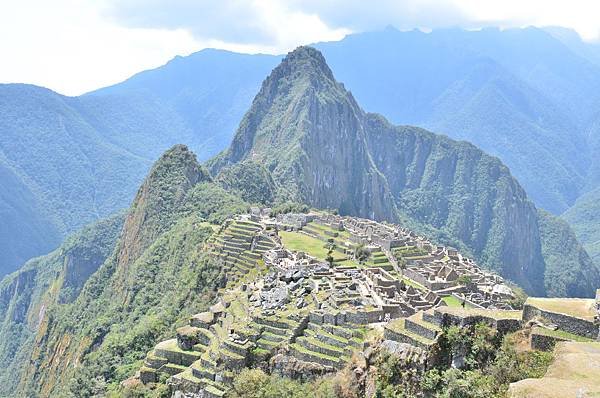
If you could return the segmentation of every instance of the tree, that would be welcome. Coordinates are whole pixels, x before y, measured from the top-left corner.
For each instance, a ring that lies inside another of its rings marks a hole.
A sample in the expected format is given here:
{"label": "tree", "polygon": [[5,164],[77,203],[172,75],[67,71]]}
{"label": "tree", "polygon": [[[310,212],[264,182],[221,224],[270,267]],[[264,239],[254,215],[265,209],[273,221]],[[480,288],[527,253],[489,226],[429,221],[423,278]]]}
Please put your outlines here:
{"label": "tree", "polygon": [[354,252],[354,256],[357,261],[362,264],[369,258],[370,254],[370,253],[366,248],[364,244],[360,244],[360,245],[356,247]]}

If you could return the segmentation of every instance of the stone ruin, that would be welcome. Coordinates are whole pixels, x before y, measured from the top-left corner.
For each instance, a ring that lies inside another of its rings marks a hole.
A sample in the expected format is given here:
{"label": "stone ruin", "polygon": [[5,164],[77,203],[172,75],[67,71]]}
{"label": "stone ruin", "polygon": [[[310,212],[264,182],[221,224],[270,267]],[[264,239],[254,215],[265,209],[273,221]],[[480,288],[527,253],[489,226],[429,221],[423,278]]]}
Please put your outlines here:
{"label": "stone ruin", "polygon": [[[349,361],[353,351],[363,349],[366,330],[378,324],[385,327],[384,335],[390,350],[396,350],[415,361],[415,366],[425,366],[427,360],[426,349],[434,343],[439,331],[446,297],[454,296],[470,307],[507,308],[513,293],[497,275],[480,270],[474,261],[462,256],[454,249],[435,246],[427,240],[400,226],[322,213],[271,215],[270,209],[253,208],[251,213],[226,222],[206,243],[222,262],[227,276],[216,303],[207,310],[191,317],[188,325],[178,329],[176,337],[158,344],[147,356],[138,376],[143,383],[156,382],[162,373],[170,376],[168,383],[177,391],[209,397],[224,397],[235,373],[251,362],[273,358],[273,371],[285,375],[292,371],[281,365],[293,361],[312,364],[310,373],[302,376],[320,375],[340,369]],[[281,229],[321,239],[324,245],[334,243],[342,261],[329,263],[304,252],[291,251],[284,246],[278,233]],[[361,262],[353,257],[359,245],[369,253],[368,261]]]}

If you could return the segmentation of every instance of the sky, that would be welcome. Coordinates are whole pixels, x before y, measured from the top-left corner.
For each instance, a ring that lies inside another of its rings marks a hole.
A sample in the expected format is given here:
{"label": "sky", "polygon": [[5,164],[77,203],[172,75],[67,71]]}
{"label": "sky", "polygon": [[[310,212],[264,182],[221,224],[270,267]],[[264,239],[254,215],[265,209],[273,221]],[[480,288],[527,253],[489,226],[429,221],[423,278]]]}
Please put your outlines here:
{"label": "sky", "polygon": [[162,65],[176,55],[185,55],[210,47],[250,53],[284,53],[300,45],[321,41],[339,40],[349,33],[382,29],[390,25],[402,30],[418,28],[424,30],[453,26],[475,29],[486,26],[513,27],[558,25],[574,29],[586,41],[600,41],[600,1],[595,0],[295,0],[5,0],[0,0],[0,83],[22,82],[45,86],[66,95],[77,95],[124,80],[137,72]]}

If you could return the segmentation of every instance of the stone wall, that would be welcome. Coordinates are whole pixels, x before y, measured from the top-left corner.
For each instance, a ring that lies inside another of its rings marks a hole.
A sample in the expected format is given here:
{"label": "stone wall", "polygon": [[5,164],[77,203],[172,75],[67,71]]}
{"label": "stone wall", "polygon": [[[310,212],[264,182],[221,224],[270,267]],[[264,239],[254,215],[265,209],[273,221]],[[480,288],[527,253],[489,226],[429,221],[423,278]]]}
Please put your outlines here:
{"label": "stone wall", "polygon": [[440,290],[448,288],[456,285],[456,282],[440,282],[442,281],[434,282],[430,281],[418,272],[409,268],[403,269],[403,274],[409,278],[426,287],[431,290]]}
{"label": "stone wall", "polygon": [[414,340],[404,334],[398,333],[386,327],[384,330],[384,337],[386,340],[390,340],[401,343],[409,344],[424,350],[429,350],[430,347],[426,344],[419,342],[421,341]]}
{"label": "stone wall", "polygon": [[587,320],[559,313],[542,310],[526,303],[523,309],[523,320],[527,321],[537,317],[541,317],[558,326],[559,329],[576,335],[594,339],[598,339],[599,330],[599,326],[592,321]]}
{"label": "stone wall", "polygon": [[481,314],[470,314],[466,315],[444,312],[444,307],[441,307],[435,310],[435,316],[440,320],[439,324],[443,326],[457,325],[458,326],[467,326],[474,325],[478,323],[484,323],[497,329],[502,334],[519,330],[522,322],[518,319],[512,318],[493,318],[491,311],[489,316]]}
{"label": "stone wall", "polygon": [[460,296],[454,293],[452,293],[451,296],[458,300],[462,302],[463,300],[470,305],[475,308],[479,308],[481,309],[485,307],[482,307],[482,306]]}
{"label": "stone wall", "polygon": [[424,286],[427,286],[428,282],[426,278],[424,276],[417,272],[409,268],[407,268],[403,270],[403,274],[409,278]]}
{"label": "stone wall", "polygon": [[553,336],[549,336],[532,332],[531,337],[531,348],[534,349],[544,351],[550,351],[553,349],[557,342],[561,341],[565,341],[567,340],[557,337]]}

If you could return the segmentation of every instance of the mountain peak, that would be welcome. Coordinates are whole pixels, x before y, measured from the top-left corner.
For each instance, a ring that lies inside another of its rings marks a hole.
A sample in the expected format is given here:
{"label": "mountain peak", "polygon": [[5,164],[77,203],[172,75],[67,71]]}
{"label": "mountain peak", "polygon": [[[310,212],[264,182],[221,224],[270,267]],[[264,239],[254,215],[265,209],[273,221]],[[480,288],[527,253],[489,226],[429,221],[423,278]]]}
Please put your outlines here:
{"label": "mountain peak", "polygon": [[316,74],[320,76],[325,76],[330,79],[334,79],[333,74],[326,62],[324,57],[319,50],[309,46],[301,46],[288,53],[279,66],[275,69],[273,74],[278,76],[282,75],[293,76],[297,74],[303,75],[306,74]]}
{"label": "mountain peak", "polygon": [[124,225],[121,239],[119,257],[119,266],[124,273],[127,268],[148,245],[159,235],[168,229],[174,221],[173,213],[184,200],[188,191],[197,183],[210,180],[209,172],[199,164],[194,153],[189,150],[186,145],[175,145],[164,153],[155,163],[137,193]]}
{"label": "mountain peak", "polygon": [[251,107],[242,120],[229,149],[211,164],[212,171],[216,172],[225,165],[235,163],[247,158],[257,160],[267,155],[272,155],[270,148],[279,148],[278,156],[286,156],[296,151],[305,136],[314,134],[318,118],[328,114],[333,117],[343,109],[347,115],[354,117],[362,114],[351,95],[334,77],[322,54],[312,47],[302,46],[290,52],[263,82],[261,89],[254,99]]}

